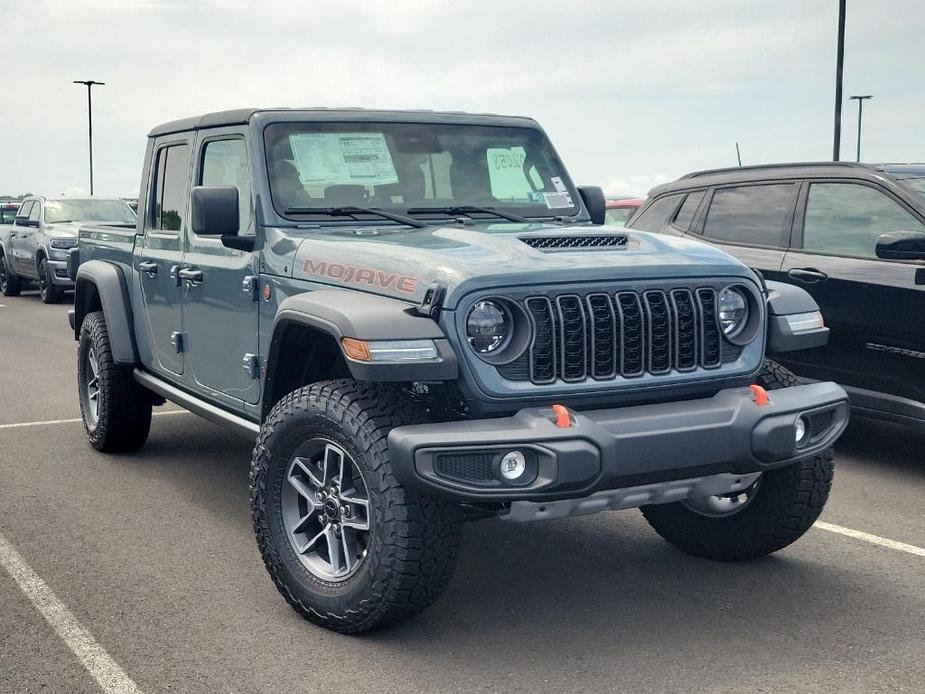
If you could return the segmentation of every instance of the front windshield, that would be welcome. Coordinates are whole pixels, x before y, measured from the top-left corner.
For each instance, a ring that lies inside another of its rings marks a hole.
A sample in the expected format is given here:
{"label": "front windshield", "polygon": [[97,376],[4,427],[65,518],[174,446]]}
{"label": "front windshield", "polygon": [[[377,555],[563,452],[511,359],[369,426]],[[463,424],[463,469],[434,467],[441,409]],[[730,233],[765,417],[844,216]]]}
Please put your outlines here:
{"label": "front windshield", "polygon": [[464,124],[354,123],[279,123],[268,126],[265,134],[270,186],[275,207],[283,215],[300,220],[333,218],[296,210],[354,206],[380,208],[396,213],[411,213],[422,218],[448,213],[427,212],[422,208],[488,207],[521,216],[550,218],[577,213],[577,195],[546,137],[537,129]]}
{"label": "front windshield", "polygon": [[636,208],[623,207],[621,208],[607,208],[605,214],[605,223],[614,226],[626,226],[627,222],[634,212],[635,212]]}
{"label": "front windshield", "polygon": [[72,200],[50,200],[45,203],[45,223],[59,223],[72,221],[91,222],[104,222],[134,224],[136,218],[135,214],[125,202],[117,200],[70,199]]}

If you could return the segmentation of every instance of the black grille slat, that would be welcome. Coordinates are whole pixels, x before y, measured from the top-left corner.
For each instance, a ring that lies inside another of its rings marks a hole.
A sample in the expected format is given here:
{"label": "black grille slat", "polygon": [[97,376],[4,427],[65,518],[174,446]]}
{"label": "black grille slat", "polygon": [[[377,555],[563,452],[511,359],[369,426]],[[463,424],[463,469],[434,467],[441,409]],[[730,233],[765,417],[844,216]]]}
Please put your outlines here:
{"label": "black grille slat", "polygon": [[644,348],[645,336],[644,315],[639,297],[635,292],[621,292],[616,295],[617,307],[620,313],[623,340],[622,345],[621,376],[630,377],[642,375],[645,368],[645,352]]}
{"label": "black grille slat", "polygon": [[552,306],[550,300],[544,297],[534,297],[526,300],[525,304],[532,320],[534,328],[533,339],[529,350],[530,358],[530,380],[538,384],[555,382],[556,378],[556,340]]}
{"label": "black grille slat", "polygon": [[556,305],[559,321],[559,331],[560,377],[567,382],[574,382],[584,380],[587,372],[587,348],[586,319],[582,299],[576,295],[562,295],[556,298]]}
{"label": "black grille slat", "polygon": [[672,341],[671,314],[666,296],[663,291],[657,290],[644,292],[643,297],[646,312],[648,355],[648,371],[655,375],[668,373],[672,367],[672,352],[671,345]]}
{"label": "black grille slat", "polygon": [[709,288],[701,288],[696,290],[701,327],[701,365],[706,368],[713,368],[719,366],[722,361],[721,339],[716,306],[716,290]]}
{"label": "black grille slat", "polygon": [[604,379],[613,378],[616,374],[619,357],[616,314],[610,296],[606,294],[589,294],[586,299],[590,324],[591,348],[590,368],[591,376],[596,379]]}
{"label": "black grille slat", "polygon": [[552,236],[520,237],[521,241],[537,250],[561,250],[579,248],[617,248],[626,247],[628,240],[625,234],[611,234],[609,235],[586,235]]}
{"label": "black grille slat", "polygon": [[673,310],[675,335],[674,344],[675,368],[680,371],[689,371],[695,369],[698,364],[698,323],[696,310],[691,292],[686,289],[675,289],[670,292],[670,296]]}

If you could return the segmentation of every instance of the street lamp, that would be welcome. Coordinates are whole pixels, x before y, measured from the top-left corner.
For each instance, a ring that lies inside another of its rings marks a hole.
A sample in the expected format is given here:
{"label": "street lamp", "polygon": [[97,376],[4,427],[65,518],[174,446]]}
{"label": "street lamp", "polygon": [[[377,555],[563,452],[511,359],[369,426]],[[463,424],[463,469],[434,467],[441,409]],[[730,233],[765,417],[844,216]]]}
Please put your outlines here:
{"label": "street lamp", "polygon": [[86,85],[87,89],[88,105],[88,130],[89,152],[90,195],[92,196],[94,192],[93,177],[93,153],[92,130],[92,86],[97,85],[104,85],[105,83],[92,80],[74,80],[73,83]]}
{"label": "street lamp", "polygon": [[840,157],[842,96],[843,82],[844,48],[846,8],[846,0],[839,0],[839,6],[837,36],[836,65],[835,101],[834,128],[833,161],[839,161]]}
{"label": "street lamp", "polygon": [[863,101],[874,97],[871,95],[855,95],[848,98],[851,100],[857,100],[858,104],[858,117],[857,150],[857,161],[860,162],[861,142],[861,131],[862,117]]}

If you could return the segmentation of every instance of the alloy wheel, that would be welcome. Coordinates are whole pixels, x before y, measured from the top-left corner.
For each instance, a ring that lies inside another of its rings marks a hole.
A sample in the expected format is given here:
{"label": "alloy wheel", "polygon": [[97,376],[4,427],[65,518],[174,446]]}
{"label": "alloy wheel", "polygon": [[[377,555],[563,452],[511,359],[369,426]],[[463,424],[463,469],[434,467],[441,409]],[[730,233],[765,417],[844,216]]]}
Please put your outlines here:
{"label": "alloy wheel", "polygon": [[682,502],[686,507],[698,514],[709,517],[719,518],[731,516],[740,512],[751,503],[757,494],[761,480],[760,476],[753,484],[744,489],[726,494],[687,499]]}
{"label": "alloy wheel", "polygon": [[331,441],[318,438],[301,445],[287,468],[281,495],[283,521],[291,545],[303,566],[317,578],[331,582],[340,582],[354,575],[365,560],[370,541],[371,519],[368,489],[357,464],[343,448]]}
{"label": "alloy wheel", "polygon": [[90,347],[87,353],[86,374],[86,382],[85,386],[87,407],[87,413],[91,424],[95,426],[98,422],[99,416],[99,401],[100,397],[99,378],[99,367],[94,348]]}

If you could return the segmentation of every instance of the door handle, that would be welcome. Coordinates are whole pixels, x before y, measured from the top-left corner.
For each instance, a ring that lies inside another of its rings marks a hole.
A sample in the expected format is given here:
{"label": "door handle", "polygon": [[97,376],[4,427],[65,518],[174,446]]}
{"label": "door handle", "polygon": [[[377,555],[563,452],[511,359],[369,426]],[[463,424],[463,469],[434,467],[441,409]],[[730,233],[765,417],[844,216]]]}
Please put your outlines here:
{"label": "door handle", "polygon": [[828,275],[821,271],[811,268],[793,268],[787,271],[787,275],[791,278],[806,283],[817,283],[828,279]]}
{"label": "door handle", "polygon": [[202,270],[194,268],[183,268],[178,271],[178,276],[180,280],[189,282],[193,284],[201,283],[203,279],[203,274]]}
{"label": "door handle", "polygon": [[152,277],[158,273],[158,266],[156,262],[150,261],[146,261],[138,263],[138,268],[143,272]]}

